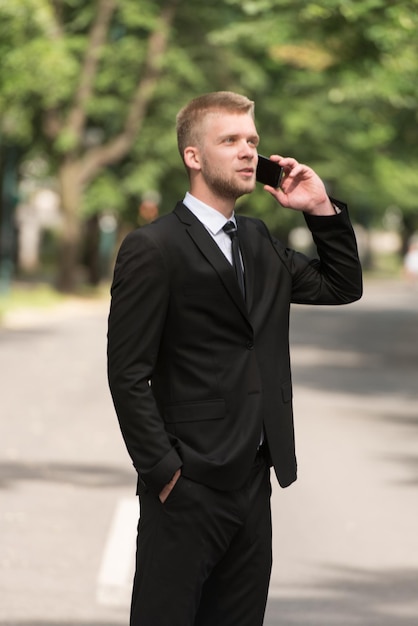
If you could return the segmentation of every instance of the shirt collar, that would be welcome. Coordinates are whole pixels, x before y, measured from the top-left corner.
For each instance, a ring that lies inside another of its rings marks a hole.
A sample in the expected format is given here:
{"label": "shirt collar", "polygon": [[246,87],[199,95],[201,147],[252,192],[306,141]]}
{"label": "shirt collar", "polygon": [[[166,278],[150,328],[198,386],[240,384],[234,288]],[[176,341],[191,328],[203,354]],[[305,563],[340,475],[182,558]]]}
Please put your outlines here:
{"label": "shirt collar", "polygon": [[236,226],[236,221],[234,212],[229,220],[218,211],[212,207],[201,201],[187,191],[183,203],[195,216],[213,235],[217,235],[228,221],[232,221]]}

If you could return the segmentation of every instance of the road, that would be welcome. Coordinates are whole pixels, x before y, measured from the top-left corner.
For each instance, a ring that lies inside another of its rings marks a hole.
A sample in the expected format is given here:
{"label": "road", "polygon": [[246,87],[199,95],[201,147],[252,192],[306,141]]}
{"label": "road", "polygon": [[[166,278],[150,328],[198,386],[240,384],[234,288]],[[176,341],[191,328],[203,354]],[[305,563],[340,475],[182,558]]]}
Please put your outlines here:
{"label": "road", "polygon": [[[418,289],[401,282],[368,282],[361,302],[341,308],[293,307],[291,331],[299,478],[296,484],[284,491],[273,482],[274,564],[265,626],[415,626],[418,622]],[[106,302],[70,302],[51,311],[26,311],[9,316],[0,331],[0,626],[122,626],[127,624],[136,512],[135,477],[121,438],[108,391],[105,373]]]}

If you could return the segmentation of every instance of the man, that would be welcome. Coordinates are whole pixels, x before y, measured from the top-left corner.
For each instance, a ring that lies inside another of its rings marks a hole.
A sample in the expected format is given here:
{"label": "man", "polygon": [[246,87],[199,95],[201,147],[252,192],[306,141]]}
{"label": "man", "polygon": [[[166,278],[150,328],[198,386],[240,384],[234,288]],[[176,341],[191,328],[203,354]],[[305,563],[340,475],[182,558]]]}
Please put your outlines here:
{"label": "man", "polygon": [[[253,103],[245,97],[229,92],[216,92],[194,99],[177,116],[178,146],[189,176],[190,190],[170,214],[130,234],[122,244],[115,267],[108,335],[109,383],[124,440],[137,472],[141,511],[130,626],[257,626],[263,623],[271,566],[270,465],[284,488],[296,479],[288,336],[290,303],[344,304],[361,298],[362,280],[355,239],[345,205],[330,199],[320,178],[309,167],[275,154],[270,158],[284,167],[285,175],[280,188],[264,187],[282,207],[303,211],[317,247],[318,259],[310,259],[287,248],[273,238],[260,220],[234,215],[235,199],[254,190],[259,138],[254,124]],[[223,229],[228,221],[238,228],[239,254],[234,273],[231,235]],[[236,279],[244,269],[244,293]]]}

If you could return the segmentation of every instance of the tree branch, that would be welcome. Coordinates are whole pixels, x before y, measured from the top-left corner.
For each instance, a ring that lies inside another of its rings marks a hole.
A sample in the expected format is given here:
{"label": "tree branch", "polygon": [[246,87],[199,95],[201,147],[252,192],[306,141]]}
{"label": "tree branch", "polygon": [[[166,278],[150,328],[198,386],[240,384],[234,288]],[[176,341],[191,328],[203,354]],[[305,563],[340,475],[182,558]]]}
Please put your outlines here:
{"label": "tree branch", "polygon": [[82,177],[83,183],[88,182],[103,168],[120,160],[130,150],[136,139],[142,125],[162,72],[162,59],[168,47],[170,28],[174,18],[178,0],[170,0],[162,10],[155,27],[148,40],[147,52],[143,71],[130,104],[125,121],[123,131],[106,144],[92,149],[86,152],[82,169]]}
{"label": "tree branch", "polygon": [[[57,107],[45,111],[43,118],[43,129],[48,138],[55,140],[61,132],[65,131],[74,138],[74,145],[78,144],[82,139],[86,121],[86,105],[93,92],[93,85],[98,66],[101,49],[105,41],[112,15],[116,7],[116,0],[101,0],[96,10],[96,18],[91,27],[89,34],[87,48],[80,74],[79,84],[74,96],[74,100],[66,121],[64,121],[61,113]],[[54,39],[63,38],[64,32],[60,12],[62,8],[60,3],[56,0],[52,0],[51,8],[54,21],[50,36]]]}
{"label": "tree branch", "polygon": [[96,18],[92,25],[90,30],[88,44],[82,68],[78,88],[75,94],[73,104],[65,125],[65,130],[72,134],[78,142],[81,140],[86,121],[86,105],[93,92],[93,86],[98,67],[101,49],[105,41],[111,19],[116,7],[116,0],[101,0],[96,10]]}
{"label": "tree branch", "polygon": [[51,9],[53,16],[54,21],[53,38],[62,37],[64,33],[64,29],[63,25],[62,14],[63,7],[62,6],[62,0],[50,0]]}
{"label": "tree branch", "polygon": [[[62,116],[56,107],[52,107],[45,110],[42,117],[42,123],[44,132],[47,137],[52,140],[55,140],[62,129]],[[51,0],[51,16],[52,24],[48,34],[53,41],[61,39],[64,35],[61,13],[62,8],[61,3],[56,0]]]}

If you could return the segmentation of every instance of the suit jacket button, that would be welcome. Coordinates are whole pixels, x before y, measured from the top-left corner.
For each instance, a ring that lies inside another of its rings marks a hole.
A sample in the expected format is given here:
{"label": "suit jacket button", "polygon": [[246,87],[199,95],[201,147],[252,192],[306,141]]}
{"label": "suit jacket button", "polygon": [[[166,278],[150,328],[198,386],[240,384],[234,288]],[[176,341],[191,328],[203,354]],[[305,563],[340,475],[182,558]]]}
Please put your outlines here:
{"label": "suit jacket button", "polygon": [[253,350],[254,348],[254,343],[250,341],[248,343],[247,341],[247,346],[246,346],[248,350]]}

